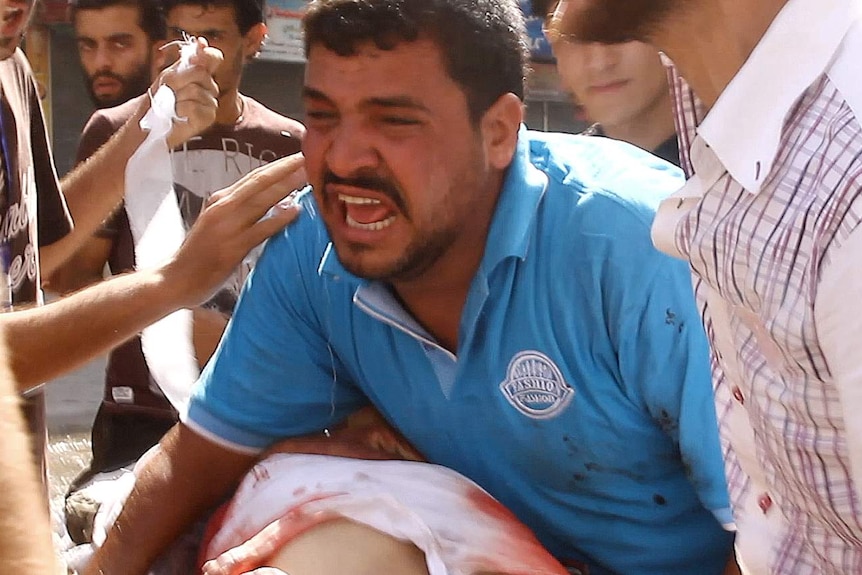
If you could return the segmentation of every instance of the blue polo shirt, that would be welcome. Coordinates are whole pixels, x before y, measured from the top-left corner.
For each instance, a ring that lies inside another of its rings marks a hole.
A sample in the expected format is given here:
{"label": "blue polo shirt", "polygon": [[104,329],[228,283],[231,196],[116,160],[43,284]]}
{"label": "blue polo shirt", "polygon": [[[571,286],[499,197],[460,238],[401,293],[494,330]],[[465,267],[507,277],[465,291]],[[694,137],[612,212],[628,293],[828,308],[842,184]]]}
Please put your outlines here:
{"label": "blue polo shirt", "polygon": [[650,241],[650,227],[658,201],[684,183],[680,171],[632,147],[609,139],[521,131],[515,158],[506,176],[482,259],[463,310],[456,354],[441,347],[399,304],[385,285],[357,278],[342,268],[309,193],[302,219],[271,240],[246,286],[221,345],[196,386],[185,421],[200,433],[234,449],[255,452],[282,438],[321,430],[370,402],[431,461],[453,468],[480,484],[529,525],[555,557],[589,563],[592,574],[629,573],[664,575],[721,573],[730,552],[731,537],[719,524],[730,520],[713,403],[707,348],[685,264],[657,252]]}

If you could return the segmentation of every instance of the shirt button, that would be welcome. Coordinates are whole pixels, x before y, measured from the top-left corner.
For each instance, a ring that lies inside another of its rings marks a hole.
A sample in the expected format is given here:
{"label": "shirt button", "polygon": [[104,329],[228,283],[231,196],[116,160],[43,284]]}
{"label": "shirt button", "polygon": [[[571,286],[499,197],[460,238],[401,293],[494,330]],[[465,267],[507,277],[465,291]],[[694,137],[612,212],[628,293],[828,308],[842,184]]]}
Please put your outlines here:
{"label": "shirt button", "polygon": [[732,392],[733,396],[740,404],[744,404],[744,398],[743,394],[741,390],[738,386],[734,386]]}
{"label": "shirt button", "polygon": [[758,505],[763,513],[765,515],[772,506],[772,502],[771,498],[768,493],[764,493],[759,497],[758,501]]}

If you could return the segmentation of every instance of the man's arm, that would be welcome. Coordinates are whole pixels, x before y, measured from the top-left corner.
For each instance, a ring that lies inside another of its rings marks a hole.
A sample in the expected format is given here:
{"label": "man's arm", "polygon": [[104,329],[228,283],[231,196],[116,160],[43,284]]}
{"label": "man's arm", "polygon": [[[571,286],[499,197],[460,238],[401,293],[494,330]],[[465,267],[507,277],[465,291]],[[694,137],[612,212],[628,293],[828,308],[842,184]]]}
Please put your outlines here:
{"label": "man's arm", "polygon": [[[43,282],[43,288],[58,294],[64,295],[95,283],[104,279],[104,269],[109,258],[112,245],[111,239],[94,235],[76,251],[61,265],[55,268],[50,277]],[[51,246],[44,247],[39,251],[50,250]]]}
{"label": "man's arm", "polygon": [[[149,99],[143,99],[140,107],[109,142],[65,178],[62,183],[62,189],[74,222],[74,230],[58,241],[40,248],[40,264],[42,276],[50,282],[58,267],[89,239],[99,226],[117,207],[123,196],[126,163],[145,139],[146,134],[138,124],[149,108]],[[153,91],[163,84],[170,86],[176,97],[175,114],[186,121],[175,121],[168,139],[169,148],[182,142],[211,125],[215,118],[218,88],[212,78],[213,73],[222,60],[221,52],[206,46],[205,40],[199,40],[199,52],[192,60],[192,66],[180,72],[178,63],[165,70],[154,83]]]}
{"label": "man's arm", "polygon": [[844,437],[850,465],[849,473],[855,486],[857,497],[862,497],[862,419],[858,416],[862,407],[862,360],[859,353],[859,344],[862,337],[862,323],[858,319],[862,309],[862,302],[859,297],[862,292],[862,268],[859,264],[859,255],[862,248],[862,227],[858,227],[838,248],[834,248],[821,273],[821,279],[818,285],[814,309],[816,331],[822,351],[840,398],[840,405],[845,427]]}
{"label": "man's arm", "polygon": [[[121,211],[116,209],[113,214],[102,224],[100,229],[93,235],[67,260],[54,271],[50,277],[43,277],[43,287],[47,290],[64,295],[104,279],[104,271],[112,250],[113,244],[116,239]],[[100,109],[92,115],[83,129],[79,143],[75,160],[76,167],[98,152],[111,138],[123,124],[116,117]],[[130,108],[135,102],[131,102],[124,105]],[[39,192],[41,197],[44,189],[40,187]],[[116,274],[124,270],[111,270]]]}
{"label": "man's arm", "polygon": [[191,307],[205,301],[236,267],[249,251],[295,218],[297,208],[275,209],[271,217],[261,220],[271,207],[305,182],[301,156],[297,154],[259,168],[230,187],[215,193],[190,232],[179,252],[163,266],[118,277],[83,290],[63,299],[37,308],[0,314],[0,325],[10,346],[11,365],[19,386],[24,389],[50,379],[83,363],[126,339],[165,315],[183,307]]}
{"label": "man's arm", "polygon": [[35,471],[29,446],[29,440],[25,432],[19,404],[20,400],[3,357],[0,361],[0,455],[0,546],[0,573],[9,574],[53,575],[59,572],[53,549],[46,505],[40,496],[42,492]]}
{"label": "man's arm", "polygon": [[142,575],[165,548],[203,513],[218,503],[252,466],[257,457],[228,450],[204,438],[180,422],[162,439],[160,451],[146,463],[137,478],[136,485],[102,547],[97,552],[84,575]]}

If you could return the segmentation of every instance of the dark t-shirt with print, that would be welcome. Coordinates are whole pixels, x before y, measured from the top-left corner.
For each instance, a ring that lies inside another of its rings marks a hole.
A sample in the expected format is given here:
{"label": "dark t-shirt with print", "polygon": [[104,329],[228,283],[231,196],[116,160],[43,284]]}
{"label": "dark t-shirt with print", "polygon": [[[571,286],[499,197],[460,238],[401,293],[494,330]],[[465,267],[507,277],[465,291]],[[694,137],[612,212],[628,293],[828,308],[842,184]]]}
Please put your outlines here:
{"label": "dark t-shirt with print", "polygon": [[[193,224],[210,194],[230,185],[252,170],[273,160],[298,152],[304,128],[300,123],[275,113],[251,98],[243,96],[242,117],[233,125],[215,125],[172,152],[174,187],[187,229]],[[93,431],[93,470],[106,470],[128,463],[157,441],[176,420],[177,415],[151,378],[141,349],[140,338],[136,337],[111,352],[108,362],[103,403]],[[82,161],[91,155],[119,129],[138,107],[144,95],[117,107],[96,112],[85,127],[78,150],[78,161]],[[135,269],[134,243],[125,209],[120,208],[99,234],[113,241],[108,263],[113,275]],[[228,315],[232,312],[245,270],[239,270],[233,280],[228,282],[207,305]]]}
{"label": "dark t-shirt with print", "polygon": [[[38,253],[38,247],[48,245],[60,239],[71,230],[71,221],[59,187],[47,137],[40,102],[30,67],[22,52],[18,51],[0,64],[0,164],[0,222],[0,303],[4,310],[25,308],[42,302]],[[25,414],[34,438],[34,448],[38,461],[42,461],[44,478],[44,397],[40,388],[27,394]]]}

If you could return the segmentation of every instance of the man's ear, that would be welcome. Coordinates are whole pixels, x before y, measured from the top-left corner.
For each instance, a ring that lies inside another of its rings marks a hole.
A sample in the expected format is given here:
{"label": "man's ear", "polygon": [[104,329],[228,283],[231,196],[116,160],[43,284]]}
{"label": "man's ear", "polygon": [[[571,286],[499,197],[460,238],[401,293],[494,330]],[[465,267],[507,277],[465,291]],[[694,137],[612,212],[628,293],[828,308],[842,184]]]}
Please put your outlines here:
{"label": "man's ear", "polygon": [[245,35],[244,38],[243,53],[246,58],[255,58],[261,51],[267,32],[267,26],[263,23],[259,23],[252,26]]}
{"label": "man's ear", "polygon": [[514,93],[507,93],[499,97],[484,114],[481,120],[481,131],[486,151],[488,161],[492,167],[502,170],[510,165],[516,149],[518,132],[523,119],[523,102]]}

